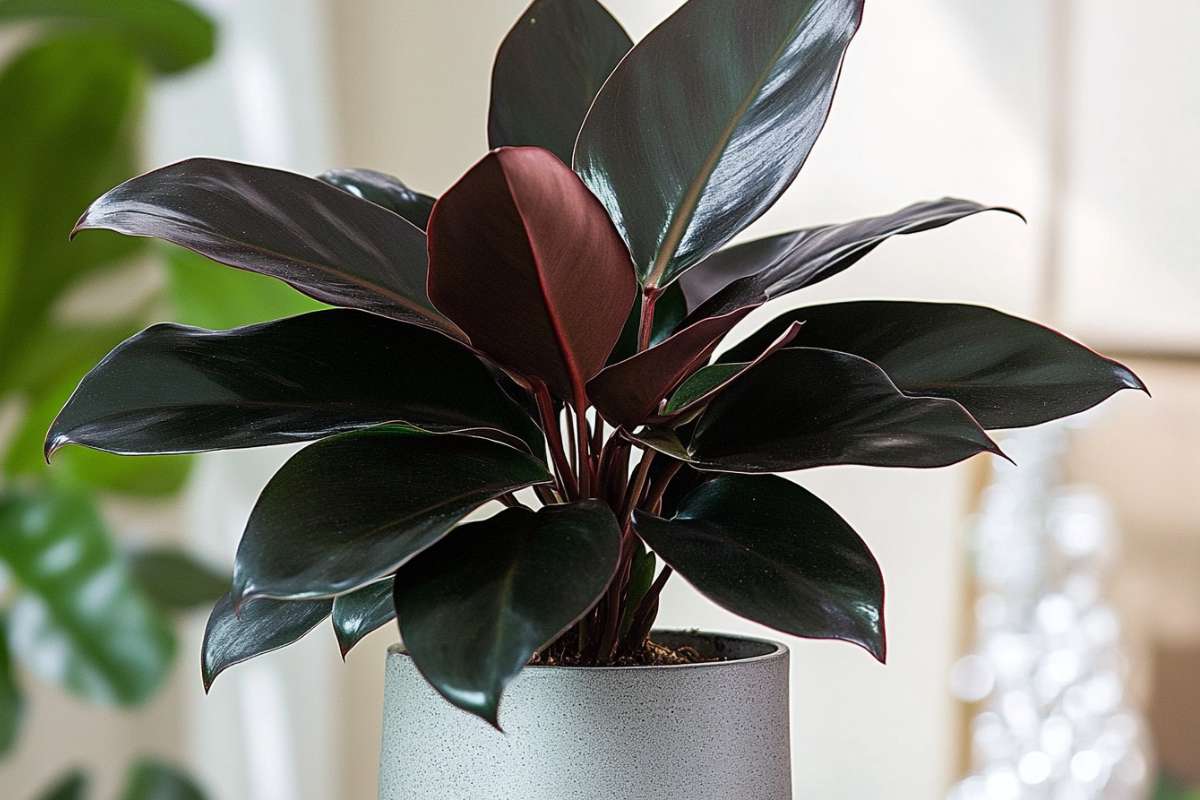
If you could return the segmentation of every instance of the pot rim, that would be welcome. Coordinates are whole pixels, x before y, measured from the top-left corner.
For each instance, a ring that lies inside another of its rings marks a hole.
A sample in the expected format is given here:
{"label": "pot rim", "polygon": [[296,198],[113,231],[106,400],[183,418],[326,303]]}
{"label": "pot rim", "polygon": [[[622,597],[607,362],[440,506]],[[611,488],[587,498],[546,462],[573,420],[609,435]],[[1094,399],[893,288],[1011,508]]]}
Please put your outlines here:
{"label": "pot rim", "polygon": [[[679,664],[639,665],[610,665],[588,666],[554,665],[528,664],[525,668],[537,672],[610,672],[664,670],[668,671],[725,668],[754,664],[788,658],[789,647],[780,641],[754,636],[696,629],[654,629],[652,633],[730,640],[764,645],[772,649],[762,654],[727,660]],[[387,657],[397,656],[411,660],[410,656],[400,643],[394,643],[387,648]]]}

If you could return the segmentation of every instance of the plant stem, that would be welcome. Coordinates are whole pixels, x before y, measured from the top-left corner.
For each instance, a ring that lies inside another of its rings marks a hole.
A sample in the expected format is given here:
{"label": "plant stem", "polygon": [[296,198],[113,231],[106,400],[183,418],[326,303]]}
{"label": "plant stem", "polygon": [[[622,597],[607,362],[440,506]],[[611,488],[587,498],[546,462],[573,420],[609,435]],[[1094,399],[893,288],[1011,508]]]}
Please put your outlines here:
{"label": "plant stem", "polygon": [[589,439],[586,417],[588,402],[584,386],[579,382],[574,388],[575,400],[575,416],[577,439],[577,446],[579,454],[578,463],[578,488],[580,497],[590,497],[595,495],[595,489],[592,478],[593,471],[590,458]]}
{"label": "plant stem", "polygon": [[648,348],[653,332],[654,309],[658,298],[662,291],[655,287],[646,287],[643,291],[643,300],[639,327],[638,348],[639,352]]}
{"label": "plant stem", "polygon": [[643,508],[653,513],[658,513],[658,507],[670,483],[682,468],[682,462],[672,461],[665,469],[653,482],[647,493]]}
{"label": "plant stem", "polygon": [[554,463],[561,490],[569,498],[577,498],[579,494],[579,486],[568,462],[564,451],[559,420],[554,412],[553,401],[545,384],[537,381],[534,385],[536,399],[552,459]]}
{"label": "plant stem", "polygon": [[645,449],[632,480],[627,489],[622,509],[621,524],[623,529],[628,528],[633,512],[639,501],[648,476],[649,471],[656,453],[653,449]]}

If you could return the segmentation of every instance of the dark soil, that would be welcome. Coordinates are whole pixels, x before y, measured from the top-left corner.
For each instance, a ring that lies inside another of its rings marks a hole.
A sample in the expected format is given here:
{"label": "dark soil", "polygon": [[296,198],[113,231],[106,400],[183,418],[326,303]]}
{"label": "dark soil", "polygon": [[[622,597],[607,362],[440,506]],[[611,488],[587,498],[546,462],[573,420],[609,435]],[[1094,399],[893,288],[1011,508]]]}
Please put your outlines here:
{"label": "dark soil", "polygon": [[614,659],[598,663],[585,662],[572,647],[552,647],[542,653],[535,655],[529,663],[534,666],[560,666],[579,667],[602,666],[660,666],[705,663],[726,660],[718,656],[704,656],[693,647],[687,646],[672,648],[647,640],[639,650],[620,654]]}

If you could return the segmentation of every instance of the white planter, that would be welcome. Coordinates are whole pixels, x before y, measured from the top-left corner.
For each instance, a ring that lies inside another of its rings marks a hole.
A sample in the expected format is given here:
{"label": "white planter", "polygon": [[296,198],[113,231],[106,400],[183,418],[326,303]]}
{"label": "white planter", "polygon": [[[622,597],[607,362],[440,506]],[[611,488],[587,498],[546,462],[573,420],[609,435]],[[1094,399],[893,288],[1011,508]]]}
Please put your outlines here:
{"label": "white planter", "polygon": [[730,636],[658,631],[654,640],[673,646],[689,644],[703,653],[719,653],[729,660],[694,665],[595,668],[529,667],[507,688],[499,711],[503,735],[486,723],[450,705],[423,680],[409,657],[397,646],[388,653],[380,776],[379,800],[787,800],[791,797],[787,647],[775,642]]}

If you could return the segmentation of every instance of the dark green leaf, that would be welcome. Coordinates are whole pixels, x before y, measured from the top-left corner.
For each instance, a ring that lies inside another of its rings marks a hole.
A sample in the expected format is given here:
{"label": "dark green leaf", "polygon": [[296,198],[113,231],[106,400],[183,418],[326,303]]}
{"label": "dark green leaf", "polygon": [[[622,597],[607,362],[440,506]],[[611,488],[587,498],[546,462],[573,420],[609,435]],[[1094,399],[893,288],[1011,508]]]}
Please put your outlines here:
{"label": "dark green leaf", "polygon": [[933,467],[949,465],[981,452],[999,453],[998,448],[958,402],[941,398],[910,397],[900,392],[883,371],[867,360],[849,354],[813,348],[790,348],[778,351],[736,379],[714,399],[696,423],[694,434],[686,445],[661,430],[636,437],[649,446],[704,469],[733,472],[779,472],[838,464],[901,467]]}
{"label": "dark green leaf", "polygon": [[845,50],[858,27],[862,10],[862,0],[690,0],[634,47],[601,89],[582,127],[574,155],[574,168],[602,201],[627,242],[643,285],[662,287],[721,246],[770,207],[800,170],[825,123]]}
{"label": "dark green leaf", "polygon": [[263,491],[251,515],[237,553],[234,574],[234,598],[262,596],[282,598],[313,598],[346,593],[392,574],[400,565],[438,540],[468,513],[498,495],[551,480],[543,465],[530,455],[509,446],[470,436],[422,434],[396,426],[384,426],[323,439],[292,457],[274,476]]}
{"label": "dark green leaf", "polygon": [[24,694],[18,683],[11,657],[9,642],[9,625],[6,613],[0,613],[0,758],[8,753],[14,745],[24,716],[25,706]]}
{"label": "dark green leaf", "polygon": [[230,576],[199,561],[180,549],[173,547],[157,547],[139,550],[132,553],[129,558],[132,574],[146,595],[161,608],[173,611],[187,611],[199,606],[210,606],[218,600],[228,591],[231,584]]}
{"label": "dark green leaf", "polygon": [[588,396],[611,424],[632,429],[653,415],[662,399],[684,378],[705,364],[721,340],[751,309],[746,309],[726,316],[703,319],[674,334],[659,344],[605,368],[587,384]]}
{"label": "dark green leaf", "polygon": [[335,598],[332,617],[336,637],[343,657],[363,638],[396,617],[393,599],[393,579],[389,578]]}
{"label": "dark green leaf", "polygon": [[632,306],[637,287],[626,250],[599,202],[570,170],[545,149],[524,147],[495,150],[470,169],[436,204],[429,226],[429,293],[434,302],[469,335],[475,346],[499,363],[527,377],[545,382],[562,399],[581,395],[584,384],[604,366]]}
{"label": "dark green leaf", "polygon": [[208,59],[214,53],[216,32],[213,22],[189,4],[178,0],[0,0],[0,23],[29,19],[46,19],[119,35],[135,48],[158,70],[167,73],[182,71]]}
{"label": "dark green leaf", "polygon": [[670,521],[639,511],[636,515],[636,531],[662,559],[712,601],[735,614],[786,633],[806,638],[837,639],[860,645],[882,662],[886,659],[883,577],[866,544],[834,510],[808,491],[779,476],[724,475],[702,484],[688,496]]}
{"label": "dark green leaf", "polygon": [[146,700],[165,678],[175,646],[168,624],[141,594],[112,545],[104,524],[86,496],[71,491],[32,495],[9,495],[0,501],[0,559],[6,563],[19,588],[10,612],[12,651],[30,671],[93,701],[135,704]]}
{"label": "dark green leaf", "polygon": [[119,262],[138,250],[138,242],[110,234],[95,235],[78,246],[70,246],[65,235],[82,207],[99,192],[133,170],[136,117],[145,80],[137,59],[118,43],[104,37],[73,34],[45,39],[14,57],[0,75],[0,108],[20,111],[0,115],[0,198],[0,316],[0,372],[8,373],[24,361],[23,354],[41,348],[34,341],[48,329],[50,312],[67,288],[84,275]]}
{"label": "dark green leaf", "polygon": [[592,501],[548,506],[535,513],[523,508],[508,509],[485,521],[462,525],[439,543],[410,562],[395,577],[395,601],[402,639],[422,674],[448,701],[498,726],[497,715],[501,692],[536,652],[574,624],[603,594],[618,567],[621,532],[613,512],[600,502]]}
{"label": "dark green leaf", "polygon": [[542,435],[524,411],[504,393],[486,366],[465,347],[437,333],[354,310],[333,309],[217,333],[173,324],[155,325],[119,346],[86,376],[47,434],[47,457],[69,442],[122,454],[186,452],[259,446],[311,439],[391,421],[401,421],[427,430],[495,429],[495,436],[543,453]]}
{"label": "dark green leaf", "polygon": [[397,178],[387,174],[367,169],[334,169],[321,174],[318,179],[337,187],[350,194],[373,203],[394,212],[422,230],[426,229],[435,198],[411,189]]}
{"label": "dark green leaf", "polygon": [[132,766],[128,774],[125,788],[121,796],[121,800],[205,800],[205,794],[193,779],[177,768],[153,759],[143,758]]}
{"label": "dark green leaf", "polygon": [[90,778],[80,769],[74,769],[58,779],[48,788],[38,796],[38,800],[84,800],[88,795],[88,790],[90,786]]}
{"label": "dark green leaf", "polygon": [[633,43],[618,22],[595,0],[534,0],[506,36],[496,56],[492,77],[488,127],[490,147],[534,145],[546,148],[569,165],[582,122],[598,90]]}
{"label": "dark green leaf", "polygon": [[333,601],[329,599],[286,601],[267,598],[259,598],[242,605],[239,613],[235,613],[232,597],[227,594],[216,603],[209,617],[202,646],[201,662],[203,683],[207,692],[217,676],[231,666],[291,644],[300,639],[330,615]]}
{"label": "dark green leaf", "polygon": [[690,309],[696,318],[726,313],[734,309],[757,305],[829,278],[850,267],[892,236],[916,233],[934,229],[985,211],[1000,211],[1020,217],[1018,212],[1002,207],[990,207],[955,198],[943,198],[936,201],[918,202],[890,214],[795,231],[752,241],[722,250],[687,272],[679,281]]}
{"label": "dark green leaf", "polygon": [[983,307],[949,303],[862,301],[813,306],[785,313],[723,355],[721,361],[744,358],[796,320],[805,322],[791,345],[831,349],[851,353],[874,362],[906,394],[950,398],[962,404],[984,428],[1007,428],[1033,425],[1086,410],[1122,389],[1146,390],[1144,385],[1131,370],[1044,326]]}
{"label": "dark green leaf", "polygon": [[335,305],[362,309],[459,336],[459,332],[430,305],[425,286],[427,265],[425,237],[419,229],[396,215],[318,180],[288,172],[215,159],[197,158],[164,167],[126,181],[93,202],[74,230],[106,229],[133,236],[156,237],[189,249],[229,266],[278,278],[311,297]]}
{"label": "dark green leaf", "polygon": [[286,284],[264,275],[247,271],[214,269],[211,260],[185,249],[164,244],[167,285],[174,320],[180,323],[212,329],[227,329],[296,315],[321,309],[324,305],[294,290]]}

